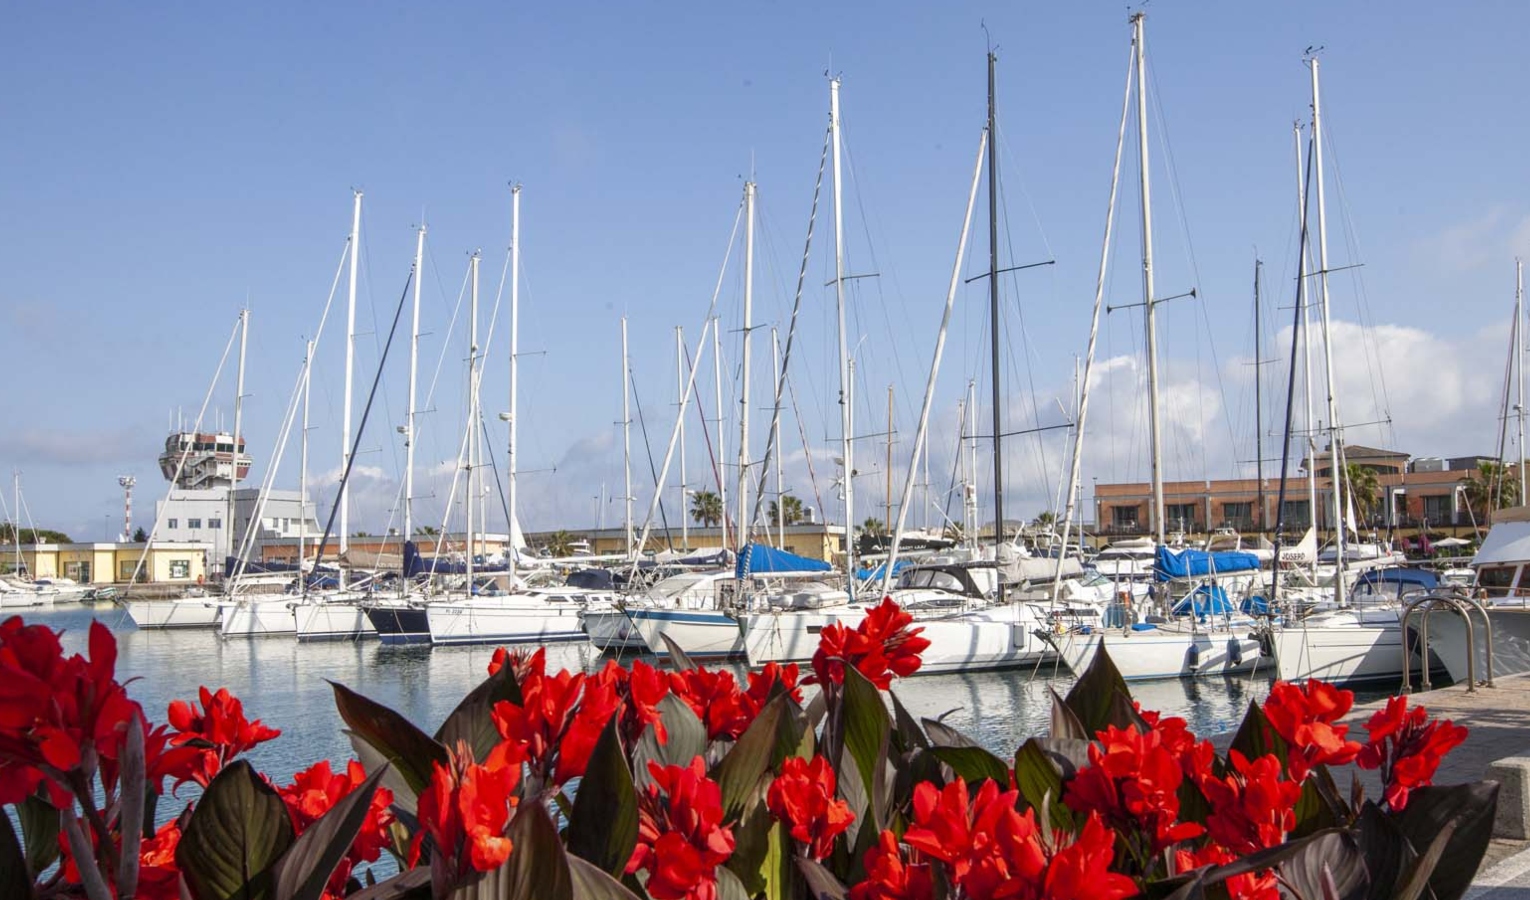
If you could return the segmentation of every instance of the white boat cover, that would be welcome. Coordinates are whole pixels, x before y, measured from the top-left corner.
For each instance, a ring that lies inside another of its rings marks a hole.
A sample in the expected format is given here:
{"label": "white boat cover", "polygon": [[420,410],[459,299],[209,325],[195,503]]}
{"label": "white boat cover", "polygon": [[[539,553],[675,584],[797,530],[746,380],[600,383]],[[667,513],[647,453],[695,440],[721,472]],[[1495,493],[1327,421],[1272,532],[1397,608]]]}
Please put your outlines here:
{"label": "white boat cover", "polygon": [[1484,539],[1471,564],[1474,568],[1490,564],[1530,561],[1530,520],[1506,521],[1501,512],[1497,521]]}

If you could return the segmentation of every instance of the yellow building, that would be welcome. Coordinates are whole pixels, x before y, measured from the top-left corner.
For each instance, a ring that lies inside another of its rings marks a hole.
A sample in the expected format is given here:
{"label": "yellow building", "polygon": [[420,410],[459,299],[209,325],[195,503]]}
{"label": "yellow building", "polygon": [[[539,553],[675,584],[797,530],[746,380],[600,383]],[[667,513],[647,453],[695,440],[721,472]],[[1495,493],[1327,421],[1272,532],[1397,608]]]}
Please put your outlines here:
{"label": "yellow building", "polygon": [[144,557],[145,543],[84,543],[21,545],[20,550],[23,568],[34,578],[68,578],[83,584],[125,584],[130,582],[141,558],[144,566],[139,582],[194,584],[206,579],[205,559],[210,545],[198,542],[155,542]]}
{"label": "yellow building", "polygon": [[[762,528],[754,533],[755,541],[805,557],[833,562],[842,561],[844,556],[844,540],[843,527],[822,523],[800,523],[786,527],[784,545],[774,527],[767,534]],[[624,528],[570,529],[563,532],[526,533],[526,544],[535,551],[552,550],[555,535],[566,536],[573,552],[587,552],[598,556],[626,554],[627,550],[627,536]],[[655,553],[673,549],[681,552],[720,547],[724,544],[722,530],[717,526],[706,527],[691,525],[684,534],[680,527],[654,528],[650,533],[645,551]],[[635,526],[633,541],[641,538],[641,529]],[[729,547],[734,542],[734,534],[730,528],[728,535]]]}

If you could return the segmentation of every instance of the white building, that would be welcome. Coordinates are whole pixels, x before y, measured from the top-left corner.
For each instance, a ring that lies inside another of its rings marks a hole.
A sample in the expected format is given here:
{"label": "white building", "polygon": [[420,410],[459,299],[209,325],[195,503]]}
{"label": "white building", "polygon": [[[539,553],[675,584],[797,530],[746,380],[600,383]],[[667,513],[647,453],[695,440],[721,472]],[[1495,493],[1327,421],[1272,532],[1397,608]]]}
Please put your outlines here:
{"label": "white building", "polygon": [[241,488],[234,491],[232,510],[227,486],[196,490],[172,489],[168,497],[156,503],[156,520],[161,523],[155,541],[202,542],[210,546],[207,568],[209,573],[223,572],[225,558],[238,552],[254,519],[259,515],[259,521],[254,529],[249,558],[260,559],[262,545],[270,540],[295,539],[305,530],[310,539],[320,534],[313,501],[301,505],[299,491],[271,490],[266,496],[262,507],[258,488]]}

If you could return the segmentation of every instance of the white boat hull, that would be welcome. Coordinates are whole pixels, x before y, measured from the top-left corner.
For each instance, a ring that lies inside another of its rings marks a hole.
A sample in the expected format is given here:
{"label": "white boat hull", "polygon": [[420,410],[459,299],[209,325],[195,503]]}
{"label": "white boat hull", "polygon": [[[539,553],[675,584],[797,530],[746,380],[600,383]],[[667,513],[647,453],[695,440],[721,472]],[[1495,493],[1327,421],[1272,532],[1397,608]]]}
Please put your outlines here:
{"label": "white boat hull", "polygon": [[1296,625],[1275,631],[1274,638],[1278,677],[1288,681],[1316,678],[1336,683],[1379,681],[1401,681],[1404,647],[1403,634],[1399,624],[1392,622],[1353,625],[1309,626]]}
{"label": "white boat hull", "polygon": [[618,651],[630,649],[641,649],[646,647],[644,640],[624,610],[617,606],[599,609],[586,609],[581,616],[581,625],[593,644],[603,651]]}
{"label": "white boat hull", "polygon": [[127,602],[125,606],[128,615],[139,629],[210,629],[219,627],[220,617],[220,606],[218,602],[209,598],[184,598],[172,600],[138,600]]}
{"label": "white boat hull", "polygon": [[33,608],[52,605],[54,601],[52,595],[35,592],[18,590],[0,593],[0,609],[20,609]]}
{"label": "white boat hull", "polygon": [[[912,627],[924,629],[920,635],[931,642],[921,656],[922,664],[918,674],[935,674],[1011,668],[1040,661],[1051,652],[1051,647],[1033,634],[1042,623],[1028,607],[1019,603],[935,617],[916,617]],[[836,621],[853,628],[865,618],[865,608],[855,607],[806,612],[783,611],[751,614],[744,617],[744,643],[750,666],[760,666],[770,662],[808,662],[816,651],[823,627]]]}
{"label": "white boat hull", "polygon": [[1068,666],[1077,674],[1086,671],[1102,644],[1107,648],[1111,660],[1126,681],[1241,675],[1255,671],[1257,667],[1273,672],[1273,661],[1262,657],[1258,640],[1237,631],[1186,631],[1154,630],[1124,632],[1118,629],[1094,629],[1089,632],[1070,632],[1056,637],[1058,651]]}
{"label": "white boat hull", "polygon": [[296,622],[292,609],[293,599],[284,598],[261,600],[250,600],[224,604],[219,628],[222,635],[229,638],[252,638],[290,636],[296,635]]}
{"label": "white boat hull", "polygon": [[540,600],[481,598],[469,603],[437,603],[429,606],[427,616],[431,643],[441,645],[487,643],[516,644],[536,644],[588,640],[579,620],[580,605],[572,603],[552,603]]}
{"label": "white boat hull", "polygon": [[738,620],[719,610],[684,609],[628,608],[628,615],[649,651],[661,656],[669,656],[669,650],[660,634],[667,636],[689,656],[696,658],[735,658],[745,656],[742,632]]}
{"label": "white boat hull", "polygon": [[[1487,611],[1492,627],[1493,677],[1530,673],[1530,607],[1489,607]],[[1446,669],[1453,681],[1464,682],[1468,674],[1466,631],[1460,617],[1452,613],[1437,611],[1429,617],[1429,648]],[[1485,648],[1486,641],[1480,617],[1474,614],[1472,620],[1476,648],[1476,675],[1479,680],[1487,678]],[[1420,617],[1415,615],[1409,625],[1417,629]]]}
{"label": "white boat hull", "polygon": [[353,602],[321,602],[297,603],[292,610],[295,622],[295,631],[298,641],[347,640],[375,638],[378,634],[363,610]]}

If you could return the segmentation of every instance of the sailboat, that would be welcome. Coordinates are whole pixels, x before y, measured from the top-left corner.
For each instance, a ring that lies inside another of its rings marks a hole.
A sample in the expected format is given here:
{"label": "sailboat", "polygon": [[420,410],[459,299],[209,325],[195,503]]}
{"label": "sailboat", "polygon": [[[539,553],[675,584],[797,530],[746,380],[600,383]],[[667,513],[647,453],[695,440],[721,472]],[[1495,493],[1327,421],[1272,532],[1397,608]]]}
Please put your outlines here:
{"label": "sailboat", "polygon": [[[1113,660],[1126,680],[1141,680],[1235,674],[1253,670],[1261,658],[1260,645],[1251,623],[1224,605],[1219,608],[1214,598],[1203,606],[1193,595],[1185,615],[1156,616],[1153,621],[1136,622],[1129,608],[1108,609],[1118,626],[1079,625],[1053,637],[1060,656],[1076,674],[1086,670],[1100,648],[1109,644]],[[1133,63],[1128,75],[1127,94],[1129,99],[1135,82],[1143,272],[1143,306],[1145,311],[1153,520],[1156,537],[1155,554],[1161,555],[1168,542],[1166,538],[1154,306],[1163,300],[1154,295],[1152,260],[1152,227],[1144,33],[1145,14],[1139,11],[1131,17]],[[1120,151],[1125,136],[1127,107],[1124,103],[1116,166],[1119,175]]]}

